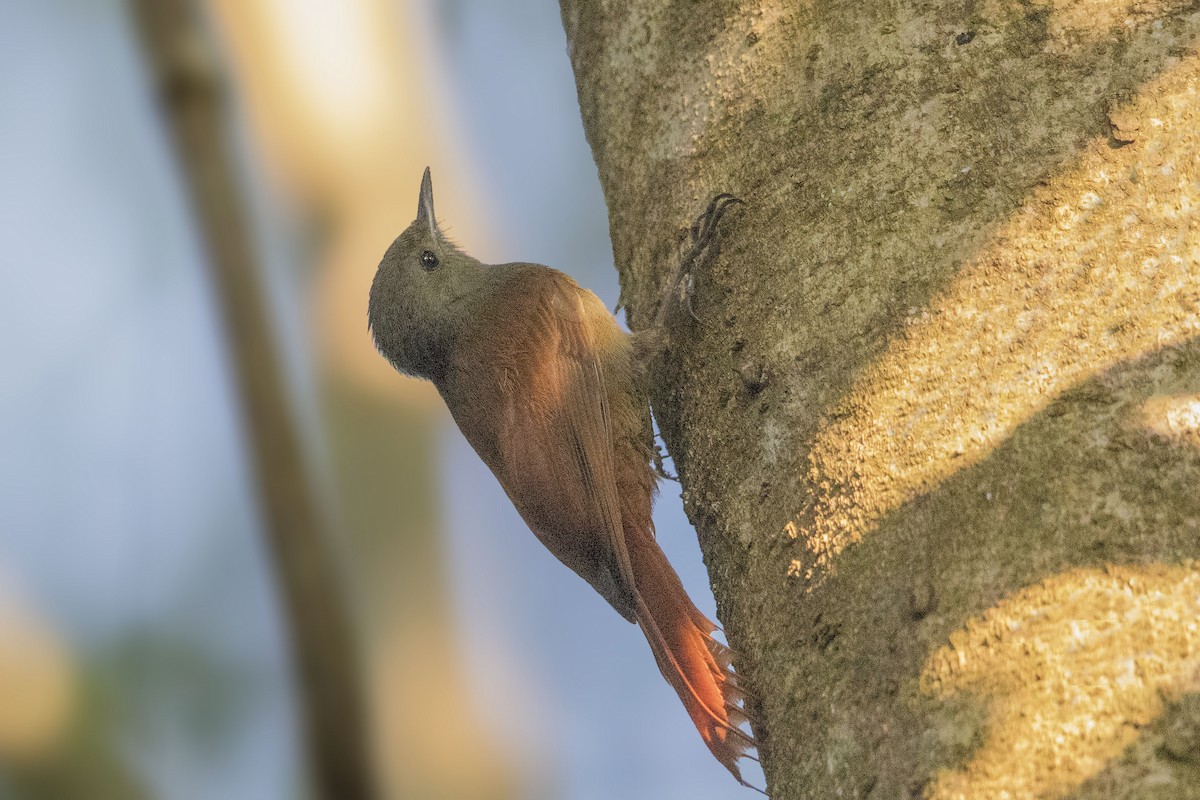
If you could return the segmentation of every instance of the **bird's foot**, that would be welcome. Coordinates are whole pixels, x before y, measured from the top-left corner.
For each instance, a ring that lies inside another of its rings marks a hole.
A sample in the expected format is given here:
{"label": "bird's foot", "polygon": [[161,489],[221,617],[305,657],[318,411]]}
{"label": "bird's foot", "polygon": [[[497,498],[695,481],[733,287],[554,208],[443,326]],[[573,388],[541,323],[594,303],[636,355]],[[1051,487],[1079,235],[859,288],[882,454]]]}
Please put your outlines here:
{"label": "bird's foot", "polygon": [[666,480],[679,481],[678,475],[670,472],[665,466],[663,449],[656,440],[653,447],[652,461],[654,469],[659,478]]}
{"label": "bird's foot", "polygon": [[662,325],[671,307],[675,304],[682,306],[693,320],[700,321],[693,308],[692,297],[694,286],[694,272],[707,263],[715,254],[716,234],[720,220],[732,205],[745,203],[744,201],[728,193],[722,193],[713,197],[705,211],[696,218],[689,230],[687,249],[682,252],[674,273],[660,299],[655,321],[657,325]]}

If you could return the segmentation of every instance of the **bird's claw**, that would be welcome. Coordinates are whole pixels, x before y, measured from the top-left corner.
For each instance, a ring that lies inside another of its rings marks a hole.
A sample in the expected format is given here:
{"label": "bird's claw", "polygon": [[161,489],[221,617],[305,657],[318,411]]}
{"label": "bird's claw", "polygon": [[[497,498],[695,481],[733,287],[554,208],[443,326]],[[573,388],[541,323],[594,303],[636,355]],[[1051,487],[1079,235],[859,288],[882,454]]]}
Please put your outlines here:
{"label": "bird's claw", "polygon": [[680,280],[678,292],[678,300],[683,306],[689,315],[695,322],[700,323],[701,321],[694,311],[692,300],[694,289],[694,278],[690,272],[684,274]]}
{"label": "bird's claw", "polygon": [[678,481],[678,476],[668,471],[665,466],[663,452],[657,441],[654,444],[652,459],[655,471],[659,478],[667,480]]}
{"label": "bird's claw", "polygon": [[691,240],[694,250],[701,251],[710,243],[720,220],[730,206],[746,202],[729,193],[720,193],[713,197],[705,211],[694,221],[691,230]]}
{"label": "bird's claw", "polygon": [[[701,322],[692,305],[692,297],[694,285],[693,269],[700,266],[704,256],[715,239],[718,225],[721,219],[731,206],[746,202],[728,193],[720,193],[713,197],[706,209],[694,221],[689,230],[689,248],[682,255],[665,297],[664,301],[674,296],[674,300],[684,306],[689,316],[696,322]],[[657,319],[661,325],[667,309],[667,302],[661,302]]]}

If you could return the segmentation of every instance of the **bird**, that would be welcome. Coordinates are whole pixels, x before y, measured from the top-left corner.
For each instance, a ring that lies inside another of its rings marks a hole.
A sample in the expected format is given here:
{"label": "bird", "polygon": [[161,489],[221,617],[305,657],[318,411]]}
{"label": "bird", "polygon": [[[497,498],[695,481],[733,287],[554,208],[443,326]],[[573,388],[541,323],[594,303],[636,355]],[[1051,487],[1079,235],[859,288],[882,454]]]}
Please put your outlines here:
{"label": "bird", "polygon": [[[657,542],[651,512],[657,489],[647,370],[636,337],[624,331],[598,297],[555,268],[531,263],[485,264],[464,252],[444,235],[435,216],[431,175],[426,167],[420,187],[416,219],[387,247],[371,284],[368,307],[369,329],[377,349],[400,373],[432,381],[466,440],[489,468],[535,537],[561,562],[590,584],[623,618],[639,626],[665,679],[674,689],[711,754],[745,786],[738,761],[758,751],[747,700],[730,648],[713,637],[719,628],[696,608]],[[737,198],[718,194],[692,229],[691,261],[711,242],[721,215]],[[654,322],[661,328],[668,296],[690,283],[680,268],[670,284]]]}

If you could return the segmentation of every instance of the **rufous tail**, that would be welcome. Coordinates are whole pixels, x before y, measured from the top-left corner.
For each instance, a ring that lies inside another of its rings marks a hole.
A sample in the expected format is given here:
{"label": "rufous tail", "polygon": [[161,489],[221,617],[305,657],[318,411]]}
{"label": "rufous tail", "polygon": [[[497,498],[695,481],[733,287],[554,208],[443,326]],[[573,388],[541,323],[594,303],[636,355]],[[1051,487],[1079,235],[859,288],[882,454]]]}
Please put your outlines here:
{"label": "rufous tail", "polygon": [[693,605],[676,574],[651,534],[626,542],[637,590],[636,616],[666,680],[674,687],[701,736],[714,756],[744,785],[754,787],[743,780],[737,762],[742,757],[758,760],[749,752],[758,748],[753,734],[742,727],[753,722],[746,709],[746,695],[732,667],[730,650],[710,635],[719,628]]}

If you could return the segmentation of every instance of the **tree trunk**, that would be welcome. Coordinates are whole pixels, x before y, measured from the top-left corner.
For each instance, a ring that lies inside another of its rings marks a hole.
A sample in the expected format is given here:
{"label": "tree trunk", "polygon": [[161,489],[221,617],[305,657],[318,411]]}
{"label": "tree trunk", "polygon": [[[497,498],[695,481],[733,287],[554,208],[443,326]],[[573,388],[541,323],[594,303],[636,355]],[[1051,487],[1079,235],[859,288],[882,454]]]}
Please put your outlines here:
{"label": "tree trunk", "polygon": [[761,703],[765,768],[774,798],[1200,797],[1200,475],[1200,9],[1195,2],[959,2],[767,3],[561,0],[584,124],[608,202],[613,247],[632,327],[648,323],[685,227],[713,193],[729,191],[747,200],[722,222],[722,252],[694,277],[694,323],[684,315],[671,326],[671,351],[654,392],[655,410],[681,476],[686,509],[700,536],[724,624]]}

